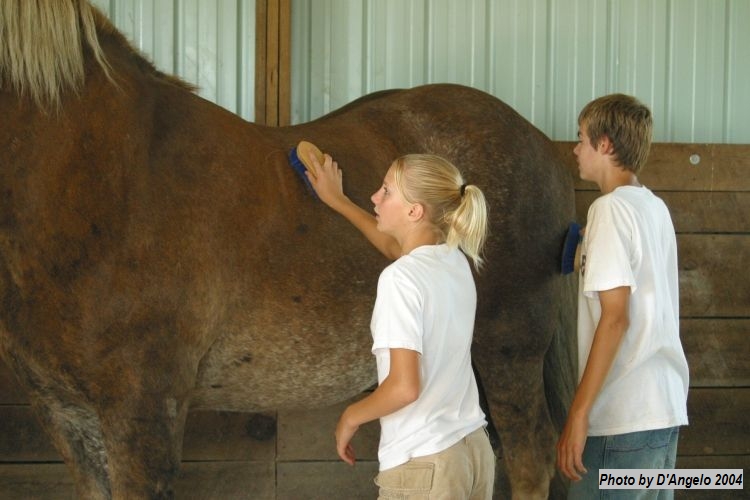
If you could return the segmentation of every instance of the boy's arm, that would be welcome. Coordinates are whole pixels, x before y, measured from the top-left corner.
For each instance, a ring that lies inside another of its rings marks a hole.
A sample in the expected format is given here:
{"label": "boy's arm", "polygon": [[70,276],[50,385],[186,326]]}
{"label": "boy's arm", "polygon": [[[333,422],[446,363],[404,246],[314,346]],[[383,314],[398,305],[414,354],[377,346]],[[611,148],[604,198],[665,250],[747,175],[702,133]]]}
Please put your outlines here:
{"label": "boy's arm", "polygon": [[588,415],[612,365],[623,337],[629,325],[629,305],[630,287],[626,286],[598,292],[601,309],[601,316],[594,337],[586,366],[569,411],[566,423],[557,446],[558,466],[563,474],[570,479],[579,481],[581,473],[586,471],[582,463],[582,455],[588,431]]}
{"label": "boy's arm", "polygon": [[419,352],[408,349],[390,349],[390,361],[389,374],[377,388],[368,396],[348,406],[341,416],[335,431],[337,450],[340,458],[351,465],[355,463],[355,456],[350,442],[359,427],[363,424],[395,412],[413,402],[419,397],[420,387]]}
{"label": "boy's arm", "polygon": [[384,255],[391,260],[395,260],[401,256],[401,247],[393,237],[381,232],[377,228],[377,221],[373,215],[355,204],[343,193],[342,180],[342,172],[329,155],[325,155],[325,160],[323,166],[311,155],[310,160],[315,166],[316,175],[306,172],[307,177],[321,200],[332,209],[343,216],[351,223]]}

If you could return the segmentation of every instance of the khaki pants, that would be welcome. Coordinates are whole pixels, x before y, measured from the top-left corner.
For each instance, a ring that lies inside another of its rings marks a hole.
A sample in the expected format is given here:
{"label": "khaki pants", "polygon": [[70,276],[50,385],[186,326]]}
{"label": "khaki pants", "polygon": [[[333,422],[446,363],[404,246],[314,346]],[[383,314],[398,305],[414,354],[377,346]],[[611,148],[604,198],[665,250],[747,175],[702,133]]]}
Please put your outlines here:
{"label": "khaki pants", "polygon": [[449,448],[436,454],[415,458],[402,465],[380,472],[374,481],[379,487],[379,500],[488,500],[492,498],[495,466],[495,457],[486,432],[484,428],[480,428]]}

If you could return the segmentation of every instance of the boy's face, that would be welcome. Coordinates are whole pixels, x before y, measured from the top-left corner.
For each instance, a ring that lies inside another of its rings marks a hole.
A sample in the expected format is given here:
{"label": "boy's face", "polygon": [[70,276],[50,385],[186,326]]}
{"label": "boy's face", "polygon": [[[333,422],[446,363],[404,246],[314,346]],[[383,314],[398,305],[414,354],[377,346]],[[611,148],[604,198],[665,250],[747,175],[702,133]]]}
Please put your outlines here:
{"label": "boy's face", "polygon": [[573,151],[576,157],[579,169],[580,179],[590,181],[597,182],[599,172],[605,156],[602,152],[601,143],[597,147],[593,145],[586,131],[586,123],[579,123],[578,139],[579,139]]}

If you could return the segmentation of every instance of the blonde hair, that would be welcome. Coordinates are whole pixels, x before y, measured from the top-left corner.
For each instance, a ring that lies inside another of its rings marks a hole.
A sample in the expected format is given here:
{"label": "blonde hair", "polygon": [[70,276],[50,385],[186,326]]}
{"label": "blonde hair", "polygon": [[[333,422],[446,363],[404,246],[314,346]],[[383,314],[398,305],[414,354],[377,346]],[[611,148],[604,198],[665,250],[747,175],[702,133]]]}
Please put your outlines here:
{"label": "blonde hair", "polygon": [[578,123],[586,128],[586,133],[594,148],[605,135],[613,143],[614,155],[618,165],[637,174],[645,164],[649,153],[652,137],[653,122],[649,108],[632,96],[621,94],[611,94],[596,99],[587,104],[579,114]]}
{"label": "blonde hair", "polygon": [[0,86],[13,89],[20,95],[27,95],[42,109],[59,108],[62,93],[68,88],[79,94],[85,79],[84,46],[92,53],[96,61],[110,80],[109,67],[98,41],[96,27],[103,16],[85,0],[4,1],[0,1]]}
{"label": "blonde hair", "polygon": [[466,184],[459,170],[449,161],[439,156],[427,154],[410,154],[398,158],[394,163],[393,171],[395,184],[407,203],[418,203],[423,205],[429,220],[441,237],[449,246],[458,247],[471,259],[478,270],[483,262],[482,254],[488,231],[488,208],[483,192],[476,186]]}

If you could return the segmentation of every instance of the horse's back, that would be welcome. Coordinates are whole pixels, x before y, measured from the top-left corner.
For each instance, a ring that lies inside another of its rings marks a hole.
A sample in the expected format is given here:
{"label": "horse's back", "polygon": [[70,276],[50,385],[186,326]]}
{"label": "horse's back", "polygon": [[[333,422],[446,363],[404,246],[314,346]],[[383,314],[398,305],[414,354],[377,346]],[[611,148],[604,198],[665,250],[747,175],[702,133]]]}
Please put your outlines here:
{"label": "horse's back", "polygon": [[[362,206],[370,206],[369,196],[378,186],[391,161],[401,154],[426,152],[441,155],[452,161],[463,173],[466,181],[482,188],[490,207],[490,237],[486,251],[487,268],[478,275],[480,287],[494,297],[517,298],[519,287],[532,287],[557,275],[560,247],[567,223],[574,217],[574,195],[572,179],[551,141],[511,107],[494,97],[476,89],[457,85],[437,84],[367,96],[330,115],[313,122],[286,130],[284,135],[289,143],[296,137],[310,138],[337,160],[344,173],[345,190]],[[484,302],[482,313],[487,315],[492,302]],[[525,265],[509,265],[516,258]]]}

